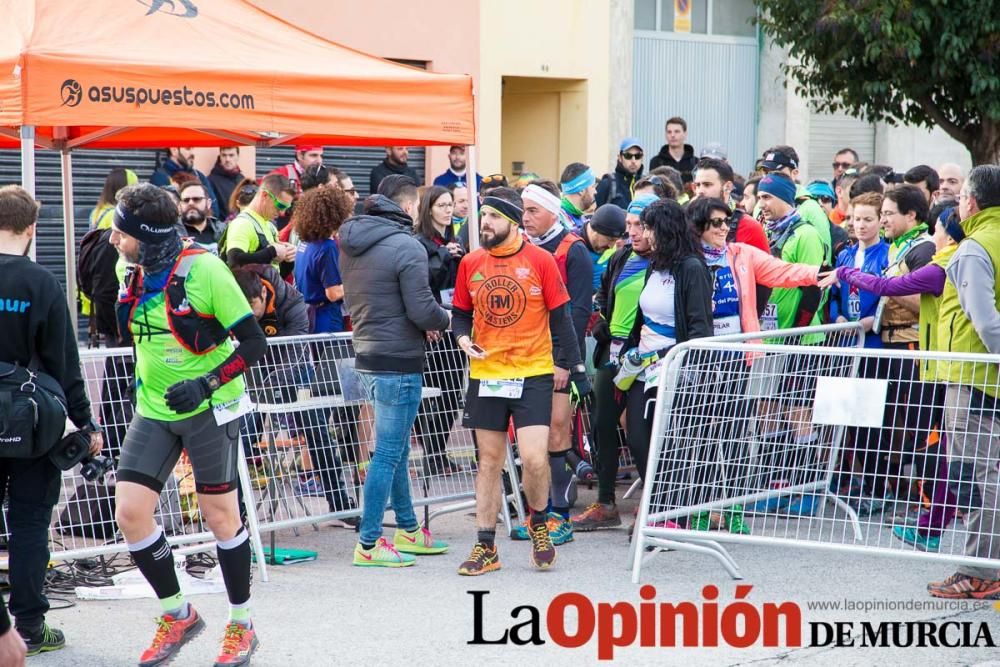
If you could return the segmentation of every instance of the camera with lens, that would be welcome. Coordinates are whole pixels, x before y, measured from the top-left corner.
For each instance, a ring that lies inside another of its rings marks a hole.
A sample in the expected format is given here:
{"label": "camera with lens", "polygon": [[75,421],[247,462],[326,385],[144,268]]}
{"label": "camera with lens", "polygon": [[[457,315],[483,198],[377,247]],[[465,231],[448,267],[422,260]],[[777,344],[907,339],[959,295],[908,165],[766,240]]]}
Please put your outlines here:
{"label": "camera with lens", "polygon": [[65,436],[47,455],[55,466],[62,470],[67,471],[72,469],[78,464],[82,465],[81,474],[87,480],[93,482],[98,480],[114,467],[113,460],[105,456],[90,457],[89,453],[92,433],[100,431],[100,427],[92,420],[88,425]]}
{"label": "camera with lens", "polygon": [[102,456],[84,458],[81,462],[82,466],[80,472],[84,479],[90,482],[96,482],[103,478],[106,474],[114,468],[114,462],[110,457]]}

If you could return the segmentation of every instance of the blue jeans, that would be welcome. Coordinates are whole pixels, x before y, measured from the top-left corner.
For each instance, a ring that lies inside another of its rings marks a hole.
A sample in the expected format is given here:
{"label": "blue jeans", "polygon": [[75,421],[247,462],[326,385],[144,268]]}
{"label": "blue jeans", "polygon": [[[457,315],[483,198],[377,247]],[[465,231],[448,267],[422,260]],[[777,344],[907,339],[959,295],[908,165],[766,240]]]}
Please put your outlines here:
{"label": "blue jeans", "polygon": [[382,534],[382,522],[387,500],[391,501],[397,524],[400,528],[411,530],[419,525],[412,503],[408,465],[410,446],[410,434],[421,402],[422,386],[422,374],[412,374],[364,371],[358,370],[360,381],[374,408],[375,436],[375,450],[372,456],[364,486],[364,503],[359,540],[364,544],[373,544]]}

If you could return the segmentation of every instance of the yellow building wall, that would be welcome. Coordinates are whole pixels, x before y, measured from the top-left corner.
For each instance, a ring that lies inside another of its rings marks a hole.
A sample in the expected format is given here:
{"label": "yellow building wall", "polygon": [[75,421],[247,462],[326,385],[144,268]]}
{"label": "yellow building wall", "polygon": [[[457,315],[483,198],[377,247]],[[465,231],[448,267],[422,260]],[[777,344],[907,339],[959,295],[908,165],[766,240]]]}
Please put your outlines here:
{"label": "yellow building wall", "polygon": [[500,3],[480,3],[480,53],[477,91],[479,104],[479,172],[485,174],[499,171],[510,174],[513,160],[523,161],[525,169],[538,172],[544,177],[557,181],[567,163],[577,161],[589,163],[599,175],[607,170],[609,112],[610,60],[609,0],[510,0]]}

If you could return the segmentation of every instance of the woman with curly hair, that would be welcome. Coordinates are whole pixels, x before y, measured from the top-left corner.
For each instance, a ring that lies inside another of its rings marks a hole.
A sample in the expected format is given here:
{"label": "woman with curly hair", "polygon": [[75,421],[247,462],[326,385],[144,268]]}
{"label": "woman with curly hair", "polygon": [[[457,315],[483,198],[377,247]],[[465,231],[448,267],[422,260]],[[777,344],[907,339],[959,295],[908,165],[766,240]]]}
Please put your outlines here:
{"label": "woman with curly hair", "polygon": [[309,307],[310,329],[312,333],[340,332],[344,330],[342,304],[344,292],[339,267],[339,247],[335,237],[341,226],[353,211],[353,203],[350,197],[340,189],[328,188],[315,188],[303,194],[296,203],[292,222],[300,239],[294,269],[296,285]]}

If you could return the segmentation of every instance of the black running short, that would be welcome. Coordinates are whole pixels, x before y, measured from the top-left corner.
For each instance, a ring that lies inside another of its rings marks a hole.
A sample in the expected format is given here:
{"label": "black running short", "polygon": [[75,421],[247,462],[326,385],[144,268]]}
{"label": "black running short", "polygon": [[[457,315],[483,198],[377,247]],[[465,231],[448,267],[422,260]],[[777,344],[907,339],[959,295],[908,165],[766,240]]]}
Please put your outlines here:
{"label": "black running short", "polygon": [[220,494],[236,490],[238,483],[237,457],[240,428],[240,419],[235,420],[221,426],[217,424],[212,410],[207,410],[194,416],[177,421],[163,421],[151,419],[135,414],[127,430],[117,471],[117,480],[136,483],[159,493],[173,470],[183,450],[187,452],[192,467],[197,493]]}
{"label": "black running short", "polygon": [[539,425],[550,426],[552,414],[553,375],[544,375],[525,378],[521,397],[516,399],[479,396],[479,381],[470,378],[462,424],[467,428],[506,432],[511,418],[513,418],[515,429]]}

